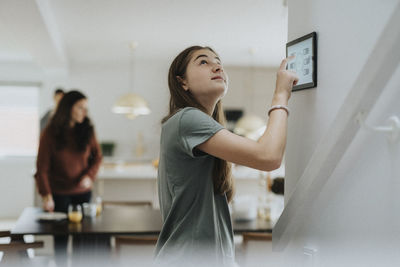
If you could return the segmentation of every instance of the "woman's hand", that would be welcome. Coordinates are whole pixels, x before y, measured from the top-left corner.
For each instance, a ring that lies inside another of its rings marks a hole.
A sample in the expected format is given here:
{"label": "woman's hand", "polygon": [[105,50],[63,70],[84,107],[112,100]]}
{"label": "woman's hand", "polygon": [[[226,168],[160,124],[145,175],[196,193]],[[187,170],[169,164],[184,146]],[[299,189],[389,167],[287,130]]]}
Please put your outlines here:
{"label": "woman's hand", "polygon": [[80,182],[78,185],[78,186],[82,188],[89,189],[92,187],[93,183],[90,177],[89,176],[85,176]]}
{"label": "woman's hand", "polygon": [[296,73],[292,71],[286,70],[286,66],[288,62],[294,58],[294,56],[293,56],[283,59],[280,66],[280,67],[277,73],[276,87],[274,95],[274,100],[278,102],[272,105],[281,104],[287,105],[287,103],[291,95],[292,87],[297,84],[299,78],[298,77]]}
{"label": "woman's hand", "polygon": [[54,207],[55,207],[54,201],[51,194],[49,194],[47,195],[42,197],[42,202],[43,208],[45,211],[52,212],[54,211]]}

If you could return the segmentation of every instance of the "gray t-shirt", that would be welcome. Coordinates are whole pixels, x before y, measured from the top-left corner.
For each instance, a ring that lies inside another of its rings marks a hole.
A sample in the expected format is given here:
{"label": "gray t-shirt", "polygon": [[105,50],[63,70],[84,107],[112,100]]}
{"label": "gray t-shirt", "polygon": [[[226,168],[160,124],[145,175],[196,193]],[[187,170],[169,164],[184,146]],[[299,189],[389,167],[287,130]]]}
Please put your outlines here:
{"label": "gray t-shirt", "polygon": [[211,117],[198,109],[189,107],[181,110],[175,114],[162,125],[160,157],[158,172],[158,185],[160,206],[164,224],[160,234],[156,249],[156,263],[166,266],[193,266],[199,264],[206,265],[231,266],[234,261],[234,249],[232,225],[226,195],[214,194],[212,173],[215,157],[195,149],[199,144],[203,143],[224,127],[217,122]]}

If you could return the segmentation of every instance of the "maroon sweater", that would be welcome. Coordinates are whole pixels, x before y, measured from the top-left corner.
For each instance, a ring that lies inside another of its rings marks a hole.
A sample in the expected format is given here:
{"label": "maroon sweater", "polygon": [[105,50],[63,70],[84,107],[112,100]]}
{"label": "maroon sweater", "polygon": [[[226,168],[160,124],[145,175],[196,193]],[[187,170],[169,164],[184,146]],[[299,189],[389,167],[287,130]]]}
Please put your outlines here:
{"label": "maroon sweater", "polygon": [[37,171],[34,176],[37,184],[40,195],[44,196],[51,193],[66,195],[84,193],[90,191],[91,189],[80,187],[79,184],[85,176],[89,176],[94,181],[102,159],[101,151],[98,143],[94,135],[84,151],[79,151],[75,148],[72,131],[66,134],[67,139],[66,146],[60,150],[56,148],[54,139],[50,134],[47,127],[41,135],[37,160]]}

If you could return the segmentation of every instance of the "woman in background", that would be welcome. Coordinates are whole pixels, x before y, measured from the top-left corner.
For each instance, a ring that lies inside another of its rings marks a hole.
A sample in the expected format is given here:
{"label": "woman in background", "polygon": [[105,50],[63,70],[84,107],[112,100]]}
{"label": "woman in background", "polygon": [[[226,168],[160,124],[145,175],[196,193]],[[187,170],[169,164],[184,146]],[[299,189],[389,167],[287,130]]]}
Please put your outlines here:
{"label": "woman in background", "polygon": [[[37,170],[35,177],[39,193],[42,197],[43,209],[49,211],[67,212],[70,204],[80,205],[85,202],[89,202],[91,198],[91,190],[102,159],[100,148],[95,136],[94,128],[87,115],[87,97],[78,91],[71,91],[66,93],[60,102],[57,109],[50,122],[41,135],[37,160]],[[55,239],[56,252],[65,254],[67,244],[68,236],[60,236]]]}

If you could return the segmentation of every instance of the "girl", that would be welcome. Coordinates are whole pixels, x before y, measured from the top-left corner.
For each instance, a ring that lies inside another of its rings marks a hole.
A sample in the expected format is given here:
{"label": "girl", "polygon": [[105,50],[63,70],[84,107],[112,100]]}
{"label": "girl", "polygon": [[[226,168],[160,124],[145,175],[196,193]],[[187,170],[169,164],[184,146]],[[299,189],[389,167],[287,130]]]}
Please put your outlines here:
{"label": "girl", "polygon": [[160,160],[158,172],[158,181],[160,205],[164,223],[156,248],[156,262],[163,265],[172,266],[206,265],[229,266],[234,264],[234,248],[232,227],[228,204],[232,200],[234,189],[230,171],[230,162],[266,171],[277,169],[280,165],[285,150],[288,110],[287,106],[292,87],[299,80],[295,74],[286,70],[287,59],[283,60],[277,75],[276,87],[271,107],[268,112],[269,118],[267,129],[261,138],[256,142],[231,133],[223,127],[224,119],[221,99],[227,91],[228,79],[217,54],[210,47],[193,46],[182,51],[173,61],[169,69],[168,80],[170,93],[169,114],[163,119],[160,148]]}

